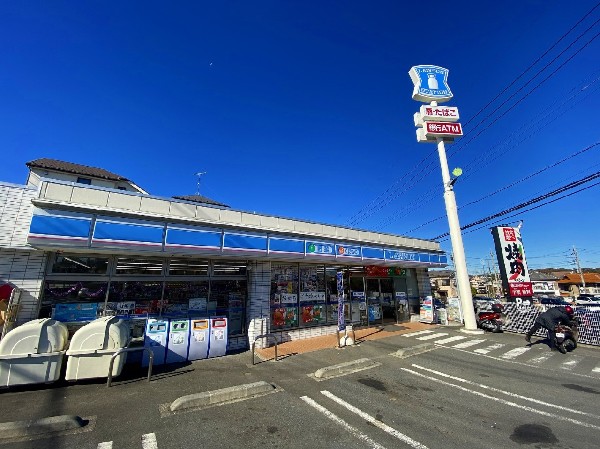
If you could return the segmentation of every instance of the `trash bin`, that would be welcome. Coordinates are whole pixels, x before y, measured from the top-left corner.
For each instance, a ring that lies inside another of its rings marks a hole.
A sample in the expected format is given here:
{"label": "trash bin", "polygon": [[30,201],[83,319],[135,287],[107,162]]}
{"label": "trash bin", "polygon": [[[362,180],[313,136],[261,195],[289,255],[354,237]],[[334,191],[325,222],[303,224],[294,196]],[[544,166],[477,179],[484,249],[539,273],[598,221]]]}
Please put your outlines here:
{"label": "trash bin", "polygon": [[[78,329],[72,337],[67,354],[68,358],[65,379],[74,380],[103,377],[107,377],[111,358],[118,350],[127,346],[130,340],[130,331],[128,323],[124,320],[113,316],[107,316],[95,320]],[[126,352],[116,357],[112,371],[112,376],[118,376],[121,372],[126,359]]]}
{"label": "trash bin", "polygon": [[0,342],[0,386],[8,386],[42,383],[50,383],[58,380],[60,373],[68,339],[68,333],[67,328],[64,324],[49,318],[44,318],[28,322],[8,332]]}
{"label": "trash bin", "polygon": [[189,344],[190,328],[190,323],[189,319],[171,319],[169,325],[168,346],[165,363],[168,364],[173,363],[184,362],[187,360]]}

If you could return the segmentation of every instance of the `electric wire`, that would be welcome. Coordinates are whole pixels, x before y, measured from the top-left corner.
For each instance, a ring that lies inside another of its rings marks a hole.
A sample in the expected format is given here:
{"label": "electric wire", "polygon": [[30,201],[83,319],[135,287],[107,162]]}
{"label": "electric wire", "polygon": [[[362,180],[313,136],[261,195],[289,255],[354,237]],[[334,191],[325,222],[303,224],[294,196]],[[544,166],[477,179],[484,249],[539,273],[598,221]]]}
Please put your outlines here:
{"label": "electric wire", "polygon": [[[461,230],[465,230],[479,225],[529,206],[566,191],[572,189],[599,177],[600,177],[600,171],[594,174],[556,190],[549,193],[512,207],[500,212],[476,221],[461,227]],[[600,182],[595,183],[575,191],[553,199],[520,212],[509,216],[503,218],[510,218],[539,208],[552,203],[589,189],[598,185],[600,185]],[[445,233],[431,239],[433,240],[446,241],[450,233]],[[481,229],[481,227],[475,229],[471,229],[463,234],[466,234]]]}
{"label": "electric wire", "polygon": [[[509,189],[538,175],[567,161],[577,156],[586,152],[599,145],[600,145],[600,141],[593,144],[585,148],[574,153],[567,157],[548,165],[541,169],[507,185],[498,189],[497,190],[475,200],[469,202],[459,207],[459,210],[478,203],[487,199],[497,194]],[[408,231],[407,234],[415,231],[434,222],[438,221],[446,217],[442,215],[428,221]]]}

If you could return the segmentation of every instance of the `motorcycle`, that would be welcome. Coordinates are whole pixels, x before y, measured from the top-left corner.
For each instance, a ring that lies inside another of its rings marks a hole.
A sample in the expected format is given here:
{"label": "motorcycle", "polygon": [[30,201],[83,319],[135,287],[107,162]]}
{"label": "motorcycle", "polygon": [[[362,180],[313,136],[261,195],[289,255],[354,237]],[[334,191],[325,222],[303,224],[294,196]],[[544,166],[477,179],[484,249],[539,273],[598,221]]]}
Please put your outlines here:
{"label": "motorcycle", "polygon": [[569,325],[562,324],[558,324],[555,328],[555,346],[561,353],[565,354],[572,351],[577,348],[578,332],[578,327],[579,321],[576,317]]}
{"label": "motorcycle", "polygon": [[488,309],[482,311],[478,305],[475,306],[476,325],[480,328],[495,333],[499,333],[503,331],[503,324],[505,321],[505,317],[502,304],[491,304]]}

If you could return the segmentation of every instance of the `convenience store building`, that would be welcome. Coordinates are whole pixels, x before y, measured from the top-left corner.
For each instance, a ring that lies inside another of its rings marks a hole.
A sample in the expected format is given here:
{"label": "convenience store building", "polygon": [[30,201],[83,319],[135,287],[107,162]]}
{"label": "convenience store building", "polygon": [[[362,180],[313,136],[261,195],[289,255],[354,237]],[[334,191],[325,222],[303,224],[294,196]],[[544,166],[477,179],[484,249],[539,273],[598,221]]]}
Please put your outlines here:
{"label": "convenience store building", "polygon": [[344,273],[345,315],[347,322],[377,323],[401,321],[418,312],[420,299],[431,294],[428,269],[447,266],[447,259],[437,242],[236,210],[207,198],[198,196],[163,198],[150,195],[128,179],[102,169],[49,159],[39,159],[26,164],[30,170],[27,185],[0,183],[0,283],[7,282],[22,290],[18,322],[50,316],[75,328],[106,313],[130,317],[134,336],[141,336],[146,317],[160,315],[165,317],[190,316],[199,317],[224,316],[228,318],[228,351],[246,349],[257,335],[272,332],[282,341],[335,333],[338,313],[336,272]]}

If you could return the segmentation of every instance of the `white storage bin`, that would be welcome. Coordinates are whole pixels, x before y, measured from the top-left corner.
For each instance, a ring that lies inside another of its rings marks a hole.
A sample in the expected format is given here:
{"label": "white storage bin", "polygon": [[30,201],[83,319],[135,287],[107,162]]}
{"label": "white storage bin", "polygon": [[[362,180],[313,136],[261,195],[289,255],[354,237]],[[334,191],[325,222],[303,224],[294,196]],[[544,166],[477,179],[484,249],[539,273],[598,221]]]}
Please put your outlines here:
{"label": "white storage bin", "polygon": [[68,338],[67,326],[57,321],[49,318],[44,318],[28,322],[10,331],[0,342],[0,386],[9,386],[42,383],[50,383],[55,381],[59,378]]}
{"label": "white storage bin", "polygon": [[[67,353],[68,359],[65,380],[74,380],[103,377],[107,377],[111,358],[119,349],[127,347],[130,340],[130,332],[128,323],[116,317],[102,317],[91,322],[77,330],[71,340]],[[117,356],[113,365],[112,375],[117,376],[121,373],[127,354],[123,353]]]}

